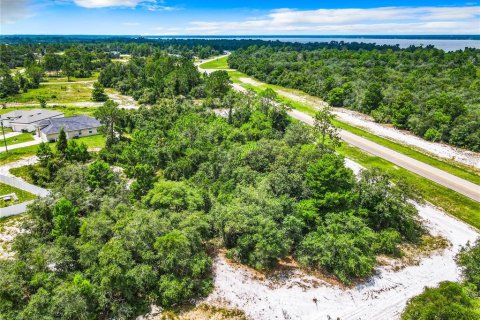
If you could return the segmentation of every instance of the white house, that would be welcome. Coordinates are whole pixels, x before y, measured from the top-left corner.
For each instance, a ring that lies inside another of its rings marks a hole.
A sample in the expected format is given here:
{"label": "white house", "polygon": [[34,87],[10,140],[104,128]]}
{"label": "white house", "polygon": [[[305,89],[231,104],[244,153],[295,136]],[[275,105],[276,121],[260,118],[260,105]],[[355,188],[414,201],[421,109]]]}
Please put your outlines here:
{"label": "white house", "polygon": [[77,138],[81,137],[94,135],[99,133],[98,129],[102,126],[99,121],[93,117],[83,116],[75,116],[71,117],[55,118],[42,121],[37,126],[37,135],[42,138],[42,140],[46,142],[51,141],[56,141],[62,128],[65,131],[67,139]]}
{"label": "white house", "polygon": [[40,122],[44,120],[64,117],[64,114],[60,112],[44,109],[34,109],[32,110],[17,110],[1,115],[0,114],[0,119],[5,127],[11,127],[13,131],[21,132],[22,131],[32,132],[36,130],[36,125]]}

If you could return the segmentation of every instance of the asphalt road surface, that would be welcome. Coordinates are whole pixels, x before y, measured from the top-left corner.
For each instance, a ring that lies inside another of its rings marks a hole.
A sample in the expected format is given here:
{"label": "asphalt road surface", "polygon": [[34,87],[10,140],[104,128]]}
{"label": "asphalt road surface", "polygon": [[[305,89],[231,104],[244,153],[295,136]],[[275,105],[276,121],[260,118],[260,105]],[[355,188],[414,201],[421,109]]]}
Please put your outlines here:
{"label": "asphalt road surface", "polygon": [[[382,158],[398,166],[406,169],[441,185],[457,192],[479,202],[480,202],[480,186],[419,161],[385,147],[344,130],[339,130],[339,134],[340,138],[349,144],[369,153]],[[289,116],[308,124],[313,125],[313,117],[294,109],[289,112]],[[480,211],[480,203],[479,208]]]}

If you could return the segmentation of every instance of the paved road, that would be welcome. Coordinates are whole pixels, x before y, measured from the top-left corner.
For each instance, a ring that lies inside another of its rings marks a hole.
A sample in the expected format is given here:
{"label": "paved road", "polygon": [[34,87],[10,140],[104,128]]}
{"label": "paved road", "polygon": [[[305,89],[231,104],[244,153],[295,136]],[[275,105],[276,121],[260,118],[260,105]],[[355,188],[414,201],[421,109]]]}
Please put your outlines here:
{"label": "paved road", "polygon": [[[419,161],[385,147],[366,139],[344,130],[339,130],[339,134],[342,140],[371,154],[382,158],[398,166],[406,169],[428,179],[477,201],[480,202],[480,186]],[[307,124],[313,125],[313,117],[294,109],[288,113],[290,116]],[[200,64],[221,58],[220,56],[215,58],[199,62],[196,64],[200,71],[209,73],[214,70],[200,68]],[[232,86],[235,90],[245,92],[244,88],[236,84]],[[229,53],[221,57],[230,55]]]}
{"label": "paved road", "polygon": [[33,202],[33,199],[32,201],[28,201],[18,204],[10,206],[4,208],[0,208],[0,218],[2,218],[23,213],[27,210],[27,206]]}
{"label": "paved road", "polygon": [[[404,168],[421,176],[468,197],[479,202],[480,202],[480,186],[419,161],[385,147],[366,139],[344,130],[339,130],[340,138],[349,144],[369,153],[373,155],[378,156],[400,167]],[[313,117],[294,109],[288,113],[290,116],[307,124],[313,125]],[[200,64],[217,59],[222,57],[216,57],[216,58],[203,61],[196,64],[200,71],[208,72],[213,70],[204,69],[200,68]],[[238,85],[232,86],[235,90],[245,92],[244,88]],[[227,54],[223,56],[229,56]]]}
{"label": "paved road", "polygon": [[[339,130],[339,134],[342,140],[353,146],[357,147],[373,155],[378,156],[398,166],[406,169],[428,179],[448,188],[464,195],[472,199],[480,202],[480,186],[424,163],[416,160],[361,137],[344,130]],[[290,116],[307,124],[313,125],[313,117],[294,109],[288,113]]]}
{"label": "paved road", "polygon": [[[49,195],[50,191],[46,189],[30,184],[19,178],[10,174],[8,169],[34,163],[37,161],[36,157],[30,157],[30,158],[7,164],[3,166],[0,166],[0,182],[6,184],[10,185],[17,188],[28,192],[40,197],[44,197]],[[20,214],[25,212],[28,204],[32,203],[34,201],[27,201],[22,203],[2,208],[0,208],[0,218]]]}

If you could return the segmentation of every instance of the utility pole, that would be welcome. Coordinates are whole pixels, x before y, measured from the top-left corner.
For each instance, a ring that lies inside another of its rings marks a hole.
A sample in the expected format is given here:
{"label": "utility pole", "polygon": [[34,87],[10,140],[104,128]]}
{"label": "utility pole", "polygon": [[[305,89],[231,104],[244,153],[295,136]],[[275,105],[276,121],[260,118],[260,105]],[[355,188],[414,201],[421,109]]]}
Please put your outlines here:
{"label": "utility pole", "polygon": [[2,131],[4,142],[5,147],[5,151],[8,152],[7,144],[4,130],[3,121],[4,120],[0,120],[1,124]]}

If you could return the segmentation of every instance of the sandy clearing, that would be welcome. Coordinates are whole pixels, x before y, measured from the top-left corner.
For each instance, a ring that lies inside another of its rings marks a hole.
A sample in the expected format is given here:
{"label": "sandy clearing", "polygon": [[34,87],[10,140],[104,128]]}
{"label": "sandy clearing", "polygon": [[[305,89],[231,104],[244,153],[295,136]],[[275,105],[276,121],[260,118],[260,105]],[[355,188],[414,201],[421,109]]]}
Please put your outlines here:
{"label": "sandy clearing", "polygon": [[[244,77],[240,77],[239,80],[244,83],[256,86],[261,86],[264,84],[251,78]],[[280,91],[276,90],[276,91],[280,93]]]}
{"label": "sandy clearing", "polygon": [[11,244],[16,236],[17,235],[22,232],[22,229],[20,228],[23,218],[10,218],[9,220],[3,223],[0,229],[0,259],[7,259],[11,258],[15,255],[11,250]]}
{"label": "sandy clearing", "polygon": [[387,267],[377,267],[377,274],[367,282],[351,289],[343,290],[298,270],[292,272],[279,281],[278,278],[260,281],[245,268],[233,266],[220,256],[215,257],[214,268],[214,292],[205,301],[213,304],[241,309],[254,319],[295,319],[310,320],[335,318],[346,319],[398,319],[409,298],[422,293],[424,286],[436,286],[439,282],[447,280],[454,281],[459,279],[459,271],[454,258],[459,249],[469,241],[474,241],[479,235],[474,229],[430,205],[417,205],[420,215],[432,235],[441,235],[450,241],[451,246],[421,260],[420,265],[410,266],[396,272]]}

